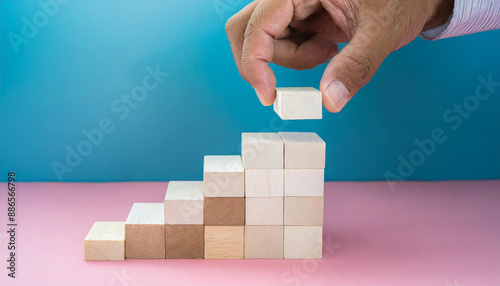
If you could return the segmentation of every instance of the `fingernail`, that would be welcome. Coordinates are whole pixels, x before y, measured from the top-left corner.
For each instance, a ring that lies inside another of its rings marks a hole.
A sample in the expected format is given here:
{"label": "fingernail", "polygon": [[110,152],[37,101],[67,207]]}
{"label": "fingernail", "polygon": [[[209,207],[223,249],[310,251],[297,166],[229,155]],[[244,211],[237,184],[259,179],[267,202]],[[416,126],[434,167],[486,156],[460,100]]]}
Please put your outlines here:
{"label": "fingernail", "polygon": [[262,101],[263,100],[262,93],[256,88],[254,88],[255,91],[260,101]]}
{"label": "fingernail", "polygon": [[345,106],[349,99],[349,92],[345,86],[344,84],[337,80],[333,80],[330,84],[327,89],[327,96],[330,100],[334,108],[338,111],[339,111]]}

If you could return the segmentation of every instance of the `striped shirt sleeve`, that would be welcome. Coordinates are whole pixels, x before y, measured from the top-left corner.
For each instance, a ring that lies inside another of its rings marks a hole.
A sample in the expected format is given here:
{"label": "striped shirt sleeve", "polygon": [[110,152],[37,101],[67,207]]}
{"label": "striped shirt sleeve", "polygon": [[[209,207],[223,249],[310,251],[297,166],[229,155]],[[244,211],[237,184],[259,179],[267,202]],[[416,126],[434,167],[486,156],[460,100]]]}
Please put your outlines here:
{"label": "striped shirt sleeve", "polygon": [[446,23],[440,26],[428,30],[421,33],[421,35],[424,39],[435,40],[453,37],[491,30],[500,29],[500,0],[455,0],[455,5],[453,13]]}

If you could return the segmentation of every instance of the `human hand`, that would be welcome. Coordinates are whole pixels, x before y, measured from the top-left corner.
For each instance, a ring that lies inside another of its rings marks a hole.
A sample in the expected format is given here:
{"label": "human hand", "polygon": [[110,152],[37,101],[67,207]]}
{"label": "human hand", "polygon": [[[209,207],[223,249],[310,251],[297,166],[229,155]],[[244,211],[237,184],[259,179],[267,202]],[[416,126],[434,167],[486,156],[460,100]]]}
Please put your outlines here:
{"label": "human hand", "polygon": [[[275,99],[276,78],[268,64],[272,62],[281,66],[298,70],[309,69],[326,62],[332,57],[324,72],[320,85],[320,89],[323,95],[323,104],[328,111],[339,112],[345,105],[373,76],[385,58],[393,51],[411,42],[424,30],[439,26],[449,18],[453,10],[454,0],[275,0],[256,0],[249,4],[226,22],[226,31],[240,75],[253,86],[262,104],[271,106]],[[349,42],[339,53],[337,43]]]}

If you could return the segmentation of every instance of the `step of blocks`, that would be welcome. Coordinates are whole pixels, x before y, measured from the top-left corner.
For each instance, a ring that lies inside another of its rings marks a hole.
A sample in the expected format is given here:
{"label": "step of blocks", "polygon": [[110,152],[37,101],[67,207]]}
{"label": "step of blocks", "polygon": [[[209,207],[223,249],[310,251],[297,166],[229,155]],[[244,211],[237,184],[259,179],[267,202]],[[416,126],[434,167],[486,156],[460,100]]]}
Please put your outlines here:
{"label": "step of blocks", "polygon": [[203,182],[199,181],[171,181],[168,185],[164,202],[164,220],[166,225],[184,224],[201,225],[204,223],[204,212],[203,208],[204,204],[203,187]]}
{"label": "step of blocks", "polygon": [[325,169],[325,162],[326,144],[316,133],[300,132],[281,132],[279,133],[283,140],[284,144],[284,169]]}
{"label": "step of blocks", "polygon": [[204,156],[204,197],[244,197],[244,170],[241,156]]}
{"label": "step of blocks", "polygon": [[141,258],[196,259],[316,259],[322,257],[322,242],[324,195],[324,175],[326,143],[316,133],[282,132],[278,133],[242,133],[242,156],[204,156],[204,181],[171,181],[168,185],[163,203],[134,203],[126,222],[97,222],[84,240],[85,260],[113,260]]}
{"label": "step of blocks", "polygon": [[125,222],[105,221],[101,222],[95,222],[91,229],[84,240],[84,259],[97,261],[100,260],[125,260]]}
{"label": "step of blocks", "polygon": [[126,251],[126,259],[160,259],[165,258],[165,235],[164,212],[164,203],[134,203],[125,223]]}
{"label": "step of blocks", "polygon": [[283,169],[283,141],[278,133],[242,133],[242,155],[243,165],[245,169]]}

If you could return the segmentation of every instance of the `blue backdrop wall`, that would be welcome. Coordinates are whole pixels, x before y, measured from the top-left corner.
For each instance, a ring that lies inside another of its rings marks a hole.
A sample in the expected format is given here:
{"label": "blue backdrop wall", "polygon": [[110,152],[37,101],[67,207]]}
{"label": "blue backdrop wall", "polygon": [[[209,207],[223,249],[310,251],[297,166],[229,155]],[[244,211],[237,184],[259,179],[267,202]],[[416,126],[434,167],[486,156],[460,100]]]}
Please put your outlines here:
{"label": "blue backdrop wall", "polygon": [[[500,179],[500,31],[496,31],[432,42],[419,39],[389,56],[373,80],[338,114],[325,113],[322,121],[282,122],[269,107],[262,107],[252,89],[238,74],[224,30],[225,21],[245,5],[245,1],[75,1],[61,3],[50,1],[1,1],[1,67],[1,140],[1,179],[5,180],[8,171],[15,170],[20,181],[109,181],[202,179],[203,155],[240,154],[240,132],[259,131],[316,131],[327,143],[326,180],[383,180],[387,178],[403,180]],[[279,86],[318,86],[324,66],[312,70],[297,72],[274,66]]]}

